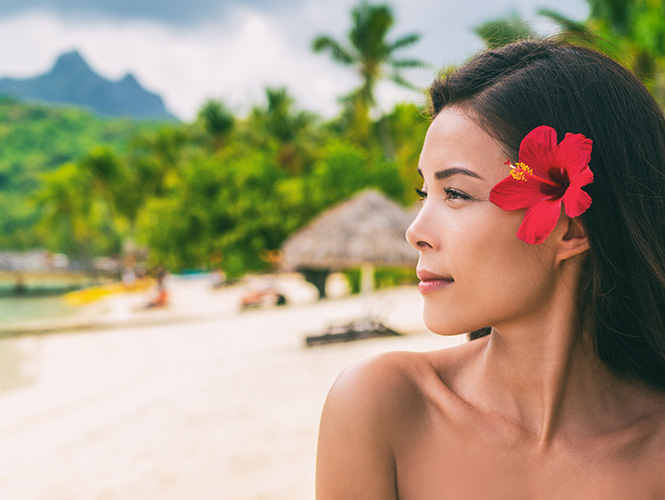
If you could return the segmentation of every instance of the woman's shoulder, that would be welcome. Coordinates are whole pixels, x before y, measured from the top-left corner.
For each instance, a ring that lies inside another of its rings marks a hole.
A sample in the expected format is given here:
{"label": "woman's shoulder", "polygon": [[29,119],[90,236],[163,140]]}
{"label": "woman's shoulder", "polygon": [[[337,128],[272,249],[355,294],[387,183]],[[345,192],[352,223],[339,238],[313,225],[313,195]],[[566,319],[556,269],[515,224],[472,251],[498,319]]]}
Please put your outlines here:
{"label": "woman's shoulder", "polygon": [[339,376],[331,389],[328,399],[329,404],[354,407],[358,413],[366,412],[369,419],[377,415],[391,415],[402,424],[412,417],[421,417],[425,408],[432,405],[453,404],[456,398],[450,384],[473,351],[467,343],[461,346],[426,352],[391,352],[382,354],[346,368]]}
{"label": "woman's shoulder", "polygon": [[380,354],[371,358],[350,366],[343,370],[336,381],[334,386],[340,386],[344,388],[348,385],[358,388],[377,389],[403,389],[408,390],[414,388],[424,376],[432,373],[434,368],[432,362],[433,352],[418,352],[394,351]]}
{"label": "woman's shoulder", "polygon": [[387,411],[398,409],[410,400],[416,399],[421,382],[432,373],[428,353],[400,352],[384,353],[348,367],[341,372],[330,391],[329,398],[339,403],[366,406],[372,413],[378,409]]}
{"label": "woman's shoulder", "polygon": [[445,384],[439,373],[443,359],[456,356],[437,351],[428,353],[394,352],[379,355],[345,369],[336,380],[328,395],[321,420],[317,461],[317,498],[395,499],[395,466],[397,451],[422,434],[421,426],[436,390],[446,393]]}
{"label": "woman's shoulder", "polygon": [[379,355],[348,367],[340,373],[329,392],[324,411],[335,411],[339,409],[346,414],[352,414],[354,423],[364,422],[378,433],[389,423],[377,416],[391,415],[393,419],[398,418],[405,408],[412,408],[418,399],[419,384],[429,371],[426,353],[392,352]]}
{"label": "woman's shoulder", "polygon": [[347,381],[362,382],[371,385],[377,384],[394,388],[412,389],[419,386],[424,382],[430,381],[432,377],[439,379],[439,383],[446,384],[449,379],[453,379],[457,374],[479,350],[480,345],[485,343],[485,338],[471,342],[467,342],[457,346],[431,351],[418,352],[402,351],[395,351],[383,353],[346,368],[340,375],[336,383],[343,383]]}

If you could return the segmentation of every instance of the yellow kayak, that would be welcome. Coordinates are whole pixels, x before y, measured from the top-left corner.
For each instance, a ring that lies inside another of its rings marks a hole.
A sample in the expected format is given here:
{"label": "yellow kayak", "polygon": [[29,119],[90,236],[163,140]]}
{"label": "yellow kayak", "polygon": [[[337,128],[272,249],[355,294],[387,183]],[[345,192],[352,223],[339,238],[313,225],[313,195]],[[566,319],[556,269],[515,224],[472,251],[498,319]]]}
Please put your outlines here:
{"label": "yellow kayak", "polygon": [[68,305],[82,305],[94,302],[110,295],[122,293],[128,293],[146,290],[153,284],[152,280],[146,279],[142,280],[137,280],[133,287],[126,287],[120,282],[115,282],[102,285],[94,286],[66,293],[63,297],[65,301]]}

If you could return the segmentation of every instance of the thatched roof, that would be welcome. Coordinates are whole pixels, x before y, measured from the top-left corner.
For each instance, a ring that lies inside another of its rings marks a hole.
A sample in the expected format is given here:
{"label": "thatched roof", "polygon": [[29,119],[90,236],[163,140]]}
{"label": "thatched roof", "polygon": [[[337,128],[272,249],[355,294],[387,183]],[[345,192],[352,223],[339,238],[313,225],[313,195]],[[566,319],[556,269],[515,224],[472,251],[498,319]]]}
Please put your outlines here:
{"label": "thatched roof", "polygon": [[406,241],[405,233],[414,216],[376,190],[364,190],[348,200],[326,211],[303,229],[293,235],[283,244],[282,267],[288,270],[302,268],[325,269],[340,269],[359,266],[365,263],[387,266],[412,266],[417,262],[418,254]]}

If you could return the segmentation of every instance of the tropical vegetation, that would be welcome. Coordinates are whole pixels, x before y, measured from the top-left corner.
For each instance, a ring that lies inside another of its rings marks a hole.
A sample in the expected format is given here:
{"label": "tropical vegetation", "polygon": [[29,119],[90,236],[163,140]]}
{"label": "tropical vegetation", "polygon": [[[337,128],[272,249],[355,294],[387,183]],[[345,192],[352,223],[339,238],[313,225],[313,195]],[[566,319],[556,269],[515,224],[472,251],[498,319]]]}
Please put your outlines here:
{"label": "tropical vegetation", "polygon": [[[572,20],[551,9],[540,9],[539,14],[559,28],[559,36],[574,43],[590,46],[618,60],[638,75],[660,103],[665,105],[665,0],[587,0],[590,8],[589,18],[583,22]],[[518,15],[514,13],[505,17],[488,21],[475,28],[474,32],[482,39],[489,48],[501,46],[525,38],[537,36],[531,26]]]}
{"label": "tropical vegetation", "polygon": [[[162,264],[173,271],[210,268],[221,262],[230,276],[272,268],[276,252],[285,239],[325,209],[364,188],[377,187],[407,207],[417,200],[413,188],[418,186],[417,160],[428,122],[420,105],[402,102],[383,114],[376,108],[376,84],[382,80],[409,86],[405,70],[425,65],[421,60],[398,55],[418,42],[420,34],[393,36],[394,15],[389,5],[362,1],[351,12],[352,24],[345,41],[322,35],[313,40],[312,49],[330,57],[358,75],[358,86],[341,97],[339,114],[329,121],[299,107],[287,88],[265,88],[264,99],[243,116],[234,114],[222,100],[206,101],[192,123],[147,123],[98,118],[84,111],[0,100],[0,133],[4,146],[0,152],[0,247],[7,249],[39,247],[66,254],[84,264],[99,255],[118,255],[140,248],[147,249],[149,262]],[[542,12],[566,36],[613,53],[627,54],[631,65],[662,101],[665,94],[665,19],[662,0],[590,0],[590,18],[582,23],[549,11]],[[482,24],[475,31],[490,48],[535,34],[517,14]]]}

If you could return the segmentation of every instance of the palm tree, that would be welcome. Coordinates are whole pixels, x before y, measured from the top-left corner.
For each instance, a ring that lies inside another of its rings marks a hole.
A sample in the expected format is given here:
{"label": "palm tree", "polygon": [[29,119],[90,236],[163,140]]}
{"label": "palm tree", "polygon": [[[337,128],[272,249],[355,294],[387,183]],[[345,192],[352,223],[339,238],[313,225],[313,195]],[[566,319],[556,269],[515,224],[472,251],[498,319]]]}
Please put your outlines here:
{"label": "palm tree", "polygon": [[352,27],[348,34],[348,44],[341,43],[326,35],[321,35],[312,42],[312,49],[317,53],[327,51],[335,62],[354,68],[362,81],[361,86],[347,98],[361,120],[367,119],[369,111],[375,104],[375,86],[381,79],[386,78],[403,87],[414,88],[401,74],[401,69],[425,67],[425,63],[421,60],[408,58],[404,59],[395,59],[395,53],[416,43],[421,37],[416,33],[409,34],[392,41],[386,40],[387,36],[395,21],[392,10],[388,4],[370,4],[366,0],[362,0],[360,4],[352,9]]}
{"label": "palm tree", "polygon": [[536,34],[527,22],[521,19],[518,14],[514,13],[504,18],[487,21],[480,25],[473,28],[473,32],[482,39],[487,49],[494,49],[521,40],[535,37]]}
{"label": "palm tree", "polygon": [[[487,21],[480,25],[473,28],[473,32],[482,39],[488,49],[497,48],[520,40],[537,38],[538,36],[529,23],[521,18],[517,13],[513,12],[506,17]],[[546,18],[559,28],[559,37],[580,43],[594,44],[595,34],[584,24],[570,19],[555,11],[548,9],[538,9],[538,15]]]}
{"label": "palm tree", "polygon": [[[663,70],[665,66],[665,0],[588,0],[590,8],[590,18],[584,22],[577,22],[549,9],[539,9],[538,15],[545,17],[558,26],[561,38],[566,39],[574,43],[590,46],[620,60],[638,75],[661,103],[665,105],[665,78]],[[475,28],[474,32],[483,40],[489,49],[536,35],[526,22],[514,14],[506,18],[489,21]]]}
{"label": "palm tree", "polygon": [[277,147],[276,161],[280,167],[293,174],[302,174],[308,167],[312,160],[311,146],[315,136],[313,127],[316,122],[316,116],[306,111],[298,111],[294,106],[294,98],[290,95],[285,87],[274,88],[266,87],[265,94],[267,103],[265,107],[254,107],[250,116],[248,123],[253,132],[253,140],[260,142],[261,147],[265,147],[265,141],[272,141]]}
{"label": "palm tree", "polygon": [[661,104],[665,104],[665,80],[663,68],[665,67],[665,0],[588,0],[591,10],[590,17],[586,24],[590,30],[609,42],[603,45],[618,48],[628,55],[627,64],[644,82]]}
{"label": "palm tree", "polygon": [[225,143],[227,138],[235,126],[235,118],[231,112],[227,108],[220,100],[209,99],[201,108],[198,113],[197,118],[210,138],[213,151],[221,148]]}
{"label": "palm tree", "polygon": [[267,106],[265,110],[254,109],[256,116],[261,116],[266,129],[269,134],[281,142],[286,143],[294,141],[298,134],[312,122],[313,116],[308,113],[302,111],[298,112],[293,109],[294,100],[285,87],[276,88],[266,87],[265,92],[267,102]]}
{"label": "palm tree", "polygon": [[91,193],[91,186],[90,177],[85,174],[77,163],[68,163],[51,172],[44,174],[42,178],[43,183],[41,190],[34,195],[33,202],[43,208],[39,224],[39,231],[49,240],[48,244],[81,260],[86,267],[92,254],[93,240],[96,235],[94,227],[95,211],[95,200]]}

